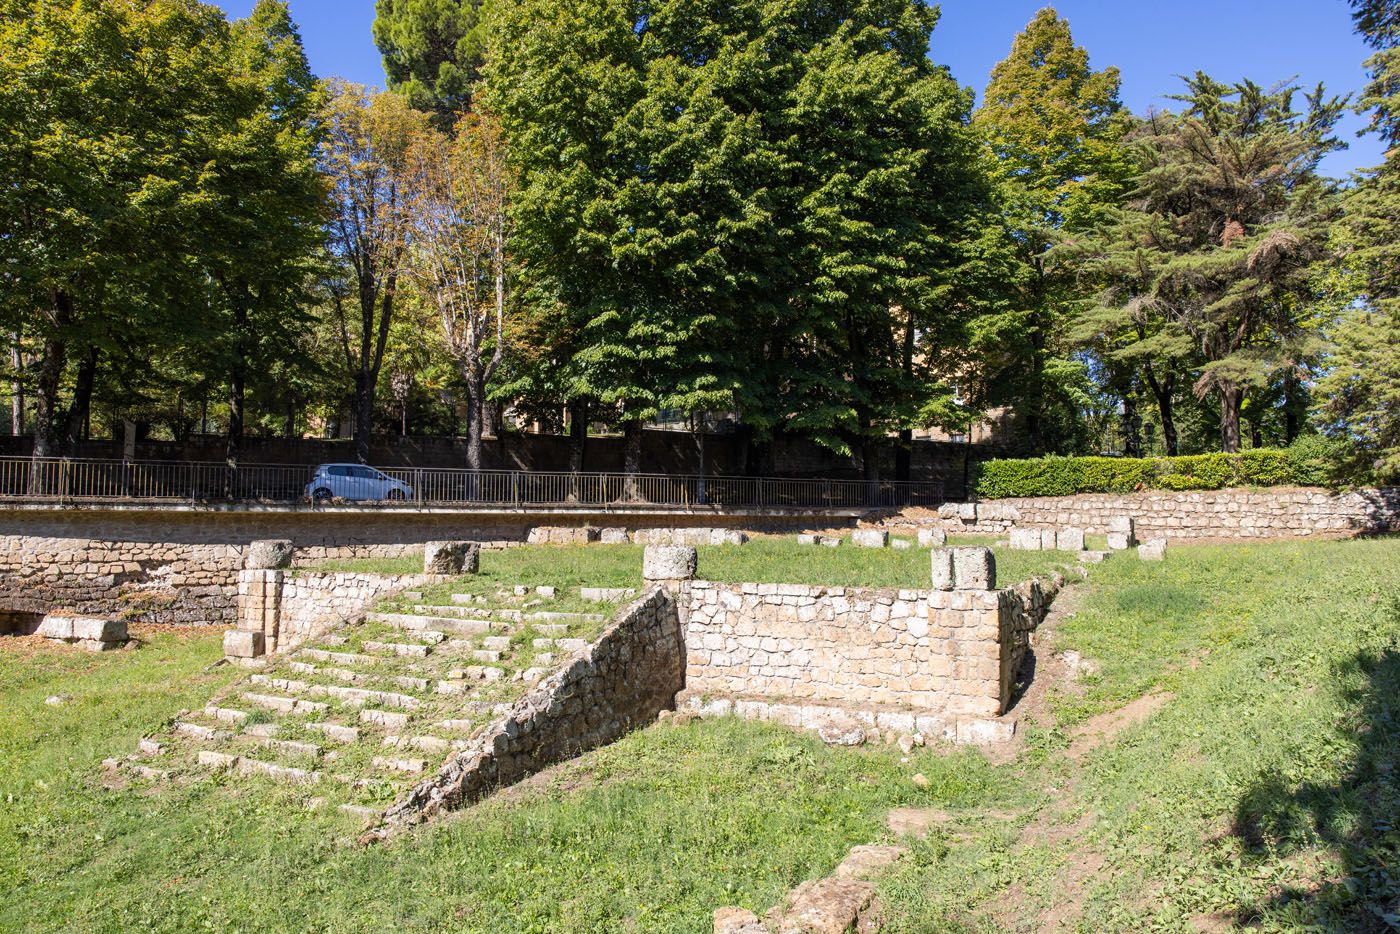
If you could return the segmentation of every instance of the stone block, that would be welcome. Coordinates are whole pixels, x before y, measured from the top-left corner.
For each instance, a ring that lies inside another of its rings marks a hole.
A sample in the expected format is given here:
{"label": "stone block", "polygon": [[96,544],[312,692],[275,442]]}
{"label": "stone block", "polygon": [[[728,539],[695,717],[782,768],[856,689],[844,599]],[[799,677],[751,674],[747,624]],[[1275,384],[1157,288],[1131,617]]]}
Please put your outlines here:
{"label": "stone block", "polygon": [[953,549],[944,547],[931,550],[931,586],[934,591],[950,591],[954,589],[955,581]]}
{"label": "stone block", "polygon": [[119,643],[127,641],[128,637],[127,623],[125,621],[83,617],[73,617],[72,622],[72,639]]}
{"label": "stone block", "polygon": [[889,543],[889,534],[887,530],[871,529],[858,529],[852,532],[851,539],[853,545],[866,548],[886,548]]}
{"label": "stone block", "polygon": [[476,542],[456,541],[432,541],[424,545],[424,573],[432,575],[448,575],[475,574],[479,571],[480,547]]}
{"label": "stone block", "polygon": [[804,533],[797,536],[797,541],[799,545],[814,546],[818,544],[819,536],[812,534]]}
{"label": "stone block", "polygon": [[1085,550],[1085,533],[1083,529],[1075,528],[1061,528],[1056,535],[1057,550],[1079,552]]}
{"label": "stone block", "polygon": [[1109,532],[1107,536],[1107,546],[1110,551],[1119,551],[1126,550],[1132,546],[1133,542],[1133,536],[1127,533],[1119,532]]}
{"label": "stone block", "polygon": [[834,548],[840,547],[843,540],[839,537],[823,536],[818,539],[818,543],[821,547]]}
{"label": "stone block", "polygon": [[1167,538],[1154,538],[1146,541],[1137,548],[1138,556],[1142,560],[1160,561],[1164,559],[1167,548]]}
{"label": "stone block", "polygon": [[629,540],[626,528],[604,528],[599,531],[599,541],[603,544],[627,544]]}
{"label": "stone block", "polygon": [[69,640],[73,638],[73,618],[66,616],[46,615],[36,630],[36,634],[50,639]]}
{"label": "stone block", "polygon": [[1135,532],[1135,520],[1130,516],[1120,516],[1109,517],[1107,526],[1108,534],[1108,549],[1113,550],[1126,550],[1137,543]]}
{"label": "stone block", "polygon": [[224,655],[235,658],[255,658],[264,655],[264,636],[261,631],[225,631],[223,642]]}
{"label": "stone block", "polygon": [[720,540],[717,544],[726,544],[741,545],[746,544],[749,540],[749,536],[741,530],[728,529],[726,530],[720,530]]}
{"label": "stone block", "polygon": [[643,566],[643,578],[648,581],[673,580],[686,580],[694,578],[697,570],[697,553],[695,547],[679,545],[650,545],[645,548]]}
{"label": "stone block", "polygon": [[1043,541],[1040,529],[1031,528],[1012,528],[1009,533],[1009,547],[1017,550],[1041,550]]}
{"label": "stone block", "polygon": [[995,558],[990,548],[978,547],[951,548],[953,565],[953,581],[955,590],[989,591],[996,588]]}
{"label": "stone block", "polygon": [[113,651],[122,648],[125,642],[108,641],[84,639],[80,639],[73,642],[81,649],[92,652],[100,652]]}
{"label": "stone block", "polygon": [[1041,537],[1041,550],[1056,550],[1058,546],[1056,530],[1051,528],[1041,529],[1040,535]]}
{"label": "stone block", "polygon": [[293,543],[289,540],[260,540],[251,542],[245,561],[245,568],[251,570],[271,570],[284,569],[290,565],[293,551]]}
{"label": "stone block", "polygon": [[939,547],[947,544],[947,535],[946,531],[941,529],[920,529],[918,533],[918,543],[920,547]]}
{"label": "stone block", "polygon": [[896,550],[911,550],[912,544],[909,540],[903,539],[893,539],[890,543],[891,547]]}

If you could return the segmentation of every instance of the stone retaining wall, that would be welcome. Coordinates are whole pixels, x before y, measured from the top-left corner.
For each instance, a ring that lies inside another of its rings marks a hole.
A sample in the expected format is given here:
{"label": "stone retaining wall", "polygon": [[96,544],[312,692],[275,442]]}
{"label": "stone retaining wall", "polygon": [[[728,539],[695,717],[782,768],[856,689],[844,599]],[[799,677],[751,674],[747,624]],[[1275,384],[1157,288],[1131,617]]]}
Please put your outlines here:
{"label": "stone retaining wall", "polygon": [[731,522],[735,528],[797,528],[809,520],[793,516],[738,516],[658,514],[634,516],[611,514],[561,516],[510,512],[470,514],[404,512],[370,509],[350,512],[309,510],[230,510],[0,509],[0,612],[45,613],[56,609],[151,622],[229,626],[235,622],[238,579],[247,546],[254,540],[290,539],[295,547],[295,563],[303,568],[329,560],[419,557],[426,542],[443,540],[476,541],[489,548],[525,542],[535,528],[558,528],[561,533],[543,540],[570,543],[598,539],[598,528],[709,527]]}
{"label": "stone retaining wall", "polygon": [[978,741],[986,732],[983,723],[1005,712],[1033,629],[1038,625],[1060,584],[1031,581],[1008,590],[872,590],[838,587],[693,581],[688,591],[686,702],[703,714],[731,712],[811,726],[834,706],[857,712],[878,729],[918,717],[920,732],[962,741]]}
{"label": "stone retaining wall", "polygon": [[1063,497],[1014,498],[976,503],[948,504],[939,510],[937,525],[948,530],[1001,534],[1014,527],[1081,528],[1092,534],[1104,534],[1112,517],[1129,516],[1136,519],[1138,538],[1159,537],[1178,539],[1230,539],[1330,537],[1400,530],[1400,488],[1393,487],[1336,494],[1316,488],[1282,488],[1184,492],[1149,491],[1131,494],[1087,494]]}
{"label": "stone retaining wall", "polygon": [[685,679],[683,638],[676,600],[664,586],[654,583],[640,598],[623,610],[594,643],[534,688],[505,715],[478,734],[469,748],[454,755],[434,777],[422,782],[385,813],[380,825],[366,835],[367,840],[383,837],[396,828],[416,823],[439,811],[464,806],[549,766],[614,740],[634,728],[651,722],[660,711],[672,708]]}

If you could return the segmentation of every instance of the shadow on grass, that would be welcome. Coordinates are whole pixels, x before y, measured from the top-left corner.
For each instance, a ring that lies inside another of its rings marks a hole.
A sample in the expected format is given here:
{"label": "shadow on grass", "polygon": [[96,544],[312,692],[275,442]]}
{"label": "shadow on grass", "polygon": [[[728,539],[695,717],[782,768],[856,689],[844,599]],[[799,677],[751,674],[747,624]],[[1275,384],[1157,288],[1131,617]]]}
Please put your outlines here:
{"label": "shadow on grass", "polygon": [[[1336,669],[1337,678],[1349,686],[1345,695],[1348,708],[1358,710],[1358,718],[1350,723],[1352,755],[1336,769],[1334,782],[1296,781],[1277,773],[1262,776],[1237,803],[1232,831],[1245,846],[1246,858],[1259,863],[1292,857],[1320,841],[1340,858],[1340,874],[1307,887],[1281,886],[1269,899],[1237,912],[1236,921],[1247,925],[1266,919],[1289,919],[1330,930],[1374,932],[1400,930],[1400,798],[1396,770],[1400,752],[1400,648],[1393,644],[1357,653]],[[1400,598],[1392,599],[1389,618],[1400,625]],[[1312,751],[1323,762],[1332,749]]]}

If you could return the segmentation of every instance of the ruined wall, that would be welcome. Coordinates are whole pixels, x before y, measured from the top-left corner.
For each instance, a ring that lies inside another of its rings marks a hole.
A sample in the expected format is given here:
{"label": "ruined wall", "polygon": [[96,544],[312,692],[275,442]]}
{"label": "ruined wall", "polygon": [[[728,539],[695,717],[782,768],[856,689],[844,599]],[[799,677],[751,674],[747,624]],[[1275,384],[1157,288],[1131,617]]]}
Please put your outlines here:
{"label": "ruined wall", "polygon": [[473,739],[470,747],[451,757],[436,775],[422,782],[385,814],[382,827],[371,835],[386,833],[392,827],[415,823],[440,810],[463,806],[546,767],[612,741],[635,727],[651,722],[660,711],[671,708],[685,678],[683,639],[676,600],[664,586],[654,584],[630,606],[626,607],[593,644],[535,687],[506,714]]}
{"label": "ruined wall", "polygon": [[338,626],[358,620],[377,599],[424,584],[429,578],[423,575],[384,575],[357,573],[268,570],[243,570],[238,573],[237,604],[237,631],[262,633],[262,651],[245,657],[251,658],[291,649]]}
{"label": "ruined wall", "polygon": [[0,611],[44,613],[57,609],[165,623],[231,625],[235,619],[238,578],[247,544],[261,539],[291,539],[297,566],[308,567],[327,560],[419,557],[427,541],[477,541],[489,548],[527,541],[535,527],[556,526],[561,533],[550,541],[590,541],[582,529],[604,527],[643,528],[730,525],[741,528],[796,528],[808,520],[794,516],[733,516],[660,512],[651,515],[593,514],[564,515],[521,512],[440,513],[384,510],[61,509],[0,508]]}
{"label": "ruined wall", "polygon": [[919,732],[964,739],[973,725],[1004,713],[1030,638],[1058,586],[1029,582],[1009,590],[872,590],[838,587],[693,581],[688,591],[686,697],[700,713],[732,711],[807,725],[833,707],[870,713],[869,721],[879,726],[873,707],[897,707],[920,718]]}
{"label": "ruined wall", "polygon": [[[1013,498],[975,503],[949,504],[939,509],[937,524],[947,529],[1001,534],[1013,527],[1082,528],[1092,534],[1105,532],[1110,519],[1118,515],[1135,518],[1138,538],[1210,539],[1292,538],[1347,535],[1370,532],[1400,531],[1400,487],[1361,490],[1340,494],[1313,488],[1282,488],[1184,492],[1149,491],[1130,494],[1087,494],[1063,497]],[[908,524],[911,520],[890,520],[891,525]]]}

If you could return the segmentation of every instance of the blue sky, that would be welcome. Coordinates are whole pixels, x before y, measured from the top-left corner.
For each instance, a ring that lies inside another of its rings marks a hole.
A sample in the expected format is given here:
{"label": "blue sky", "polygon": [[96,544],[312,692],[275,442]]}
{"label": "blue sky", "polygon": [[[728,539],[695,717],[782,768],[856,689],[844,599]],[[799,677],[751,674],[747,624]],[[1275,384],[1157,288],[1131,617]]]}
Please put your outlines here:
{"label": "blue sky", "polygon": [[[1222,81],[1248,77],[1265,84],[1295,77],[1309,87],[1322,80],[1333,93],[1353,93],[1363,85],[1366,48],[1352,32],[1346,0],[1175,0],[1166,4],[1144,0],[1066,0],[1054,5],[1070,22],[1077,42],[1088,49],[1093,67],[1118,66],[1123,74],[1123,100],[1136,112],[1170,105],[1165,97],[1181,88],[1177,76],[1203,69]],[[931,51],[934,60],[949,65],[959,81],[981,91],[994,64],[1007,54],[1013,37],[1044,4],[1044,0],[943,0],[943,19],[934,35]],[[313,66],[319,75],[339,75],[362,83],[382,85],[385,77],[371,35],[373,0],[290,0]],[[1364,119],[1351,116],[1342,131],[1351,150],[1331,156],[1325,168],[1335,176],[1382,161],[1382,145],[1372,137],[1354,138]],[[224,0],[218,4],[232,16],[245,16],[255,0]]]}

